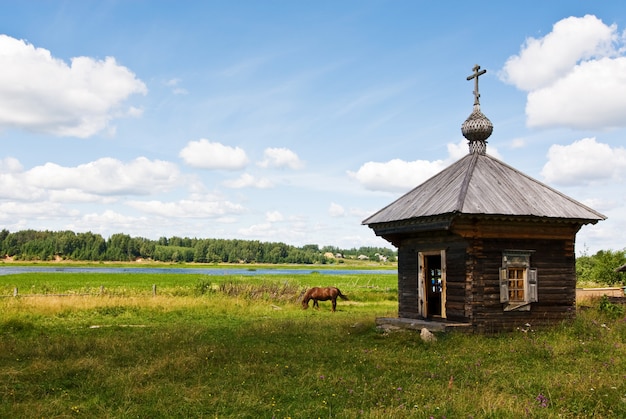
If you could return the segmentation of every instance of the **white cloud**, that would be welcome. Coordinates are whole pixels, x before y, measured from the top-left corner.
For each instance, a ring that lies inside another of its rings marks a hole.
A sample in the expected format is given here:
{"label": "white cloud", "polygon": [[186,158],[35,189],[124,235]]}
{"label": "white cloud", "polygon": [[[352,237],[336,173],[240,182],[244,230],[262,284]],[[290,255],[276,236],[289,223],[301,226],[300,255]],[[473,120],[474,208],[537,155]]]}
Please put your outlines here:
{"label": "white cloud", "polygon": [[523,138],[516,138],[511,141],[510,147],[514,149],[518,149],[523,148],[526,146],[526,140]]}
{"label": "white cloud", "polygon": [[293,223],[280,228],[277,228],[275,224],[268,222],[256,224],[247,227],[242,227],[237,230],[237,236],[244,237],[249,240],[276,241],[291,243],[301,242],[310,237],[311,231],[307,231],[307,227]]}
{"label": "white cloud", "polygon": [[331,217],[340,217],[344,216],[346,212],[344,208],[340,205],[333,202],[332,202],[329,207],[329,208],[328,212]]}
{"label": "white cloud", "polygon": [[284,220],[284,216],[278,211],[271,211],[266,213],[266,221],[269,222],[279,222]]}
{"label": "white cloud", "polygon": [[617,59],[605,58],[598,60],[584,62],[573,68],[572,71],[549,86],[529,93],[526,108],[527,120],[529,127],[552,127],[563,126],[584,129],[605,128],[626,126],[626,121],[624,117],[626,113],[626,56]]}
{"label": "white cloud", "polygon": [[140,157],[127,164],[112,158],[102,158],[92,162],[74,167],[65,167],[52,163],[47,163],[42,166],[37,166],[24,174],[26,184],[42,188],[58,190],[77,189],[83,192],[101,195],[116,195],[133,194],[146,195],[169,190],[180,182],[180,174],[177,168],[173,163],[157,160],[151,161],[144,157]]}
{"label": "white cloud", "polygon": [[[407,192],[441,171],[454,162],[466,156],[469,151],[467,140],[461,140],[457,143],[451,143],[447,144],[448,157],[444,160],[425,161],[427,160],[405,161],[397,158],[387,162],[368,162],[362,165],[356,172],[348,171],[348,175],[359,182],[368,190],[391,192]],[[499,159],[501,158],[496,148],[488,147],[487,151],[489,155]]]}
{"label": "white cloud", "polygon": [[368,162],[364,164],[355,172],[348,171],[349,176],[355,179],[367,189],[372,190],[395,192],[405,192],[415,187],[442,170],[446,167],[444,160],[437,160],[432,162],[423,160],[418,160],[409,162],[398,159],[394,159],[385,163],[375,162]]}
{"label": "white cloud", "polygon": [[59,59],[53,57],[50,51],[36,47],[22,40],[18,40],[6,35],[0,35],[0,126],[18,128],[60,136],[69,136],[86,138],[108,128],[112,120],[121,116],[138,114],[134,107],[127,111],[120,110],[122,103],[130,96],[137,93],[146,94],[148,89],[130,70],[117,64],[115,58],[109,57],[99,61],[89,57],[76,57],[71,59],[71,66]]}
{"label": "white cloud", "polygon": [[166,202],[157,200],[147,201],[131,201],[127,202],[128,205],[147,214],[164,217],[179,218],[211,218],[239,214],[245,211],[244,207],[238,204],[208,196],[203,199],[183,200],[172,202]]}
{"label": "white cloud", "polygon": [[55,190],[48,190],[48,198],[50,202],[69,203],[92,203],[111,204],[117,202],[119,198],[112,196],[104,196],[86,192],[73,188],[67,188],[69,189]]}
{"label": "white cloud", "polygon": [[296,153],[286,148],[267,148],[264,152],[264,158],[258,165],[263,168],[288,168],[296,170],[304,167],[304,163],[299,158]]}
{"label": "white cloud", "polygon": [[181,80],[177,78],[172,78],[174,79],[167,80],[164,84],[172,89],[172,93],[176,95],[184,95],[189,94],[187,90],[179,86]]}
{"label": "white cloud", "polygon": [[596,138],[585,138],[568,145],[552,145],[548,152],[548,161],[542,169],[541,174],[547,182],[556,184],[569,185],[615,180],[623,177],[626,172],[626,148],[612,148],[606,144],[596,142]]}
{"label": "white cloud", "polygon": [[232,147],[224,145],[218,142],[211,142],[206,139],[201,139],[197,141],[190,141],[185,148],[180,151],[179,155],[188,165],[196,168],[209,169],[238,170],[245,168],[249,161],[245,151],[239,147]]}
{"label": "white cloud", "polygon": [[18,160],[6,159],[0,163],[0,198],[32,201],[37,200],[46,200],[70,202],[112,202],[110,196],[131,194],[138,195],[147,195],[170,190],[181,182],[182,178],[176,166],[171,163],[157,160],[153,161],[141,157],[127,163],[111,158],[102,158],[92,162],[74,167],[64,167],[50,162],[24,172]]}
{"label": "white cloud", "polygon": [[508,59],[500,74],[501,79],[523,90],[528,91],[526,110],[527,122],[530,127],[568,127],[580,129],[593,129],[626,126],[626,120],[622,117],[626,112],[626,63],[624,39],[618,35],[616,25],[608,26],[595,16],[587,15],[581,18],[570,17],[557,22],[550,33],[541,39],[530,38],[526,40],[519,54]]}
{"label": "white cloud", "polygon": [[500,75],[504,81],[513,84],[521,90],[530,91],[548,86],[568,74],[580,61],[598,57],[610,56],[615,53],[613,43],[616,39],[616,27],[606,25],[594,15],[587,15],[581,18],[577,17],[569,17],[556,23],[549,34],[540,39],[527,38],[519,54],[508,59]]}
{"label": "white cloud", "polygon": [[[468,141],[463,139],[456,143],[447,143],[447,149],[449,156],[448,161],[453,161],[458,160],[462,158],[468,154],[469,150]],[[489,152],[491,155],[491,148],[489,148]]]}
{"label": "white cloud", "polygon": [[7,157],[0,160],[0,173],[15,173],[20,172],[24,169],[18,159],[11,157]]}
{"label": "white cloud", "polygon": [[274,186],[271,181],[265,178],[257,178],[253,176],[248,173],[243,173],[239,178],[231,180],[224,181],[223,184],[228,187],[238,189],[242,188],[251,187],[262,189],[270,188]]}
{"label": "white cloud", "polygon": [[4,225],[19,223],[22,220],[26,219],[30,221],[38,219],[47,219],[71,217],[75,216],[78,212],[67,209],[60,204],[47,202],[41,205],[33,205],[30,203],[11,201],[13,202],[0,202],[0,219]]}
{"label": "white cloud", "polygon": [[259,237],[270,238],[276,236],[276,231],[273,227],[272,223],[268,222],[264,223],[257,224],[247,227],[238,229],[238,233],[246,237],[250,238],[255,237]]}
{"label": "white cloud", "polygon": [[[113,210],[108,209],[100,213],[94,212],[75,217],[61,228],[76,231],[89,231],[103,235],[105,238],[117,233],[122,233],[137,237],[147,237],[147,234],[154,231],[155,220],[144,216],[134,216],[123,214]],[[159,230],[165,235],[164,228],[172,227],[172,222],[160,226]]]}

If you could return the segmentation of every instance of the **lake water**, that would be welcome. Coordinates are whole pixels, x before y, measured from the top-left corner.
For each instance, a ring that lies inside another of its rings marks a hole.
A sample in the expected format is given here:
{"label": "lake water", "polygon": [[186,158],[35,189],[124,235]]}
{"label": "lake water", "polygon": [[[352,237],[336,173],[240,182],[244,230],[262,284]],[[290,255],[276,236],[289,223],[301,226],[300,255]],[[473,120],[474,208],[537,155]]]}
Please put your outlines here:
{"label": "lake water", "polygon": [[346,275],[359,274],[379,274],[383,275],[392,274],[397,274],[397,270],[369,270],[347,269],[298,269],[232,268],[222,269],[218,267],[214,268],[167,268],[145,267],[130,268],[116,267],[65,267],[43,266],[2,266],[0,269],[0,276],[14,274],[37,273],[97,273],[114,274],[125,273],[160,274],[199,274],[220,276],[225,275],[246,275],[250,276],[261,275],[296,275],[316,273],[327,275],[337,275],[342,274]]}

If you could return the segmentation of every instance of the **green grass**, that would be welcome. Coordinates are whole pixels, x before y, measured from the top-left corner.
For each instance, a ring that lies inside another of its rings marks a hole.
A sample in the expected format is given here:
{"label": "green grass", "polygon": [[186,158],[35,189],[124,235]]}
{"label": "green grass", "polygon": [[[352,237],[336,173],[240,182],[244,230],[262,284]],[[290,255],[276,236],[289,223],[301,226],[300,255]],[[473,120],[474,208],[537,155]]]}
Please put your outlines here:
{"label": "green grass", "polygon": [[[438,335],[437,342],[424,343],[415,332],[383,332],[375,328],[375,317],[396,315],[396,278],[392,275],[317,275],[253,277],[186,275],[96,275],[48,274],[0,279],[10,287],[41,289],[43,283],[50,290],[66,292],[106,286],[104,295],[59,297],[26,296],[0,299],[0,417],[51,417],[146,418],[173,417],[310,418],[325,417],[358,418],[419,417],[475,418],[626,417],[626,318],[605,301],[581,312],[573,322],[542,330],[522,327],[515,333],[487,336],[455,334]],[[321,310],[302,310],[297,301],[299,292],[310,285],[338,285],[351,301],[339,301],[337,313],[330,313],[330,302],[320,302]],[[159,283],[157,296],[151,296],[151,284]]]}
{"label": "green grass", "polygon": [[194,287],[201,283],[217,285],[227,283],[235,283],[258,284],[264,282],[297,284],[303,287],[316,286],[336,286],[342,288],[349,287],[363,291],[383,288],[397,291],[397,276],[388,274],[378,274],[374,271],[370,274],[324,274],[322,270],[311,274],[296,274],[290,275],[274,274],[252,275],[218,275],[161,273],[75,273],[59,272],[25,273],[0,276],[0,296],[11,296],[17,287],[20,295],[68,293],[99,293],[102,286],[107,293],[126,293],[130,294],[145,293],[152,293],[152,286],[156,284],[158,293],[185,293],[190,294],[194,292]]}

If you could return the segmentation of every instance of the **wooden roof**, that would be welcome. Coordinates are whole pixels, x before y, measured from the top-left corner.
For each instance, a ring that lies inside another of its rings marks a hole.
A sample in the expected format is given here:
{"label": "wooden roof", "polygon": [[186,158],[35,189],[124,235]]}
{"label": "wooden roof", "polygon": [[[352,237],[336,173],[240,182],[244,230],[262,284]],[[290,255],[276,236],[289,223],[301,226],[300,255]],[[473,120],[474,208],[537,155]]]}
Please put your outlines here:
{"label": "wooden roof", "polygon": [[486,154],[473,153],[466,156],[423,183],[363,221],[364,225],[402,221],[447,214],[461,214],[519,216],[575,220],[582,224],[595,223],[607,217],[494,158]]}

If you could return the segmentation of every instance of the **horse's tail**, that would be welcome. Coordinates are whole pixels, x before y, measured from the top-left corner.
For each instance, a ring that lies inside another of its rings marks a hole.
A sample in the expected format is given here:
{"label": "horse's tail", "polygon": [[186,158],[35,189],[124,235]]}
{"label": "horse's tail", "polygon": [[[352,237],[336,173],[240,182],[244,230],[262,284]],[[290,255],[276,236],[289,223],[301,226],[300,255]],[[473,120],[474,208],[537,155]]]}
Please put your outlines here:
{"label": "horse's tail", "polygon": [[343,294],[341,292],[337,287],[338,294],[338,298],[339,297],[343,300],[349,300],[349,298]]}

